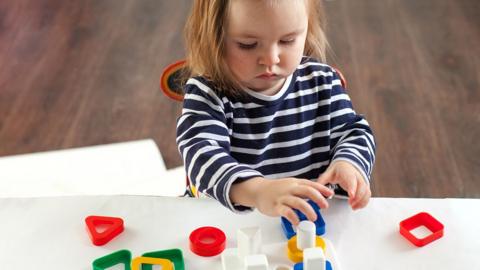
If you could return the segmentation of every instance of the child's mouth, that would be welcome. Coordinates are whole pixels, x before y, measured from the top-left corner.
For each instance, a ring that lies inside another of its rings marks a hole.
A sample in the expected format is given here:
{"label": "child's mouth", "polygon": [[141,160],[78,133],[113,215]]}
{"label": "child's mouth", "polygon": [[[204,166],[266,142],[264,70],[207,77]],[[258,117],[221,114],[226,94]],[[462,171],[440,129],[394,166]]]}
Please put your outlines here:
{"label": "child's mouth", "polygon": [[277,79],[279,76],[277,74],[271,73],[264,73],[258,76],[257,77],[257,78],[269,80]]}

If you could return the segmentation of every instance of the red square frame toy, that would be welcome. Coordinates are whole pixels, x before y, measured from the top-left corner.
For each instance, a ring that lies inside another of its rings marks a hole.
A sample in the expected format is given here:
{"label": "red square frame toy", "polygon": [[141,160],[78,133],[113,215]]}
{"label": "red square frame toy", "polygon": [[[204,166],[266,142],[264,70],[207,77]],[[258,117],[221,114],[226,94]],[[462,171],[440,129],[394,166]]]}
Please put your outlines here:
{"label": "red square frame toy", "polygon": [[[438,239],[442,237],[444,233],[444,225],[437,220],[429,214],[425,212],[421,212],[417,214],[400,222],[400,234],[404,236],[408,240],[416,246],[421,247],[426,245],[433,241]],[[411,233],[412,230],[423,225],[433,233],[423,238],[418,238]]]}

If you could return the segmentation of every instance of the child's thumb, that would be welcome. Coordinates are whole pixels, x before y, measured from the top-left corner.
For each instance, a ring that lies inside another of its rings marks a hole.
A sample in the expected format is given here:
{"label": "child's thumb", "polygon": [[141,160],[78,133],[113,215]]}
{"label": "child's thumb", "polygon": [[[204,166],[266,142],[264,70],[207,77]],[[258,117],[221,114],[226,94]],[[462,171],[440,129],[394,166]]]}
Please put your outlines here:
{"label": "child's thumb", "polygon": [[323,173],[321,174],[317,180],[317,182],[323,185],[325,185],[329,183],[331,183],[333,184],[331,180],[332,176],[332,171],[328,169]]}

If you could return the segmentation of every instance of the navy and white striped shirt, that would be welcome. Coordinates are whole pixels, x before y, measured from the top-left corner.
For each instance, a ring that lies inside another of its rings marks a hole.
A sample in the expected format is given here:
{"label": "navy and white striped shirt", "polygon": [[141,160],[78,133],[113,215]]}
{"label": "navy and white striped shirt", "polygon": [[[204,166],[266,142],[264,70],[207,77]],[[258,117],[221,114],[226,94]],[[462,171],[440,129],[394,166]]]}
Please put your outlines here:
{"label": "navy and white striped shirt", "polygon": [[273,96],[267,96],[247,90],[248,99],[238,99],[224,95],[214,89],[209,81],[202,77],[190,78],[186,83],[182,114],[177,121],[177,144],[185,165],[187,174],[195,190],[214,198],[233,211],[238,212],[251,209],[240,205],[233,205],[228,195],[232,184],[236,181],[241,181],[257,176],[273,179],[288,177],[293,177],[316,180],[334,160],[346,160],[353,164],[363,175],[365,179],[369,181],[375,157],[375,141],[367,121],[353,110],[350,99],[343,88],[339,76],[333,68],[305,57],[294,73],[286,79],[285,83],[279,92]]}

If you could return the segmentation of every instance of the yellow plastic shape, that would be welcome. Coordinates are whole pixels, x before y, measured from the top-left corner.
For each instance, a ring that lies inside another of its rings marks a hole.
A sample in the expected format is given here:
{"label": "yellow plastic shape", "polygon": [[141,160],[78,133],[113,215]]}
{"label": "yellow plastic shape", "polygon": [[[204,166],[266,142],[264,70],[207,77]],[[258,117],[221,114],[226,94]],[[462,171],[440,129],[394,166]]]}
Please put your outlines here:
{"label": "yellow plastic shape", "polygon": [[156,265],[160,265],[162,270],[174,270],[174,268],[173,264],[170,260],[161,258],[157,258],[145,257],[139,256],[141,257],[137,257],[132,260],[131,265],[132,270],[141,270],[142,268],[141,266],[144,264]]}
{"label": "yellow plastic shape", "polygon": [[[298,263],[303,261],[303,250],[298,249],[297,244],[297,235],[294,236],[288,240],[287,245],[287,255],[290,260],[295,263]],[[316,247],[321,247],[325,254],[326,248],[326,244],[324,240],[319,236],[316,236]]]}

